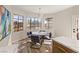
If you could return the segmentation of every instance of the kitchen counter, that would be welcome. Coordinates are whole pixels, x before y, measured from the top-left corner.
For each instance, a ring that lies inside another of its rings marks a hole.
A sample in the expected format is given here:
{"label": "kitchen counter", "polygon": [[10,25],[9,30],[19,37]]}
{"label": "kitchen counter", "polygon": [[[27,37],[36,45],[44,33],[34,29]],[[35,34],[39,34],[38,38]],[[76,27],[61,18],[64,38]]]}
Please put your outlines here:
{"label": "kitchen counter", "polygon": [[59,37],[53,38],[53,40],[63,45],[64,46],[69,48],[76,52],[79,52],[79,40],[69,38],[62,36],[63,37]]}

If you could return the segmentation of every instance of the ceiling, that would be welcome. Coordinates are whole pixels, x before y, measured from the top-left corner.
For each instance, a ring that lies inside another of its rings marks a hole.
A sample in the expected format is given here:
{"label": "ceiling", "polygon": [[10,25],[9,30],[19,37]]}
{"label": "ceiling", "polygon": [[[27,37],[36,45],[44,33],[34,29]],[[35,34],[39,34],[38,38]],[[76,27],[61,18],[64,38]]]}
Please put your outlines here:
{"label": "ceiling", "polygon": [[[35,13],[47,14],[51,13],[55,13],[63,10],[74,6],[72,5],[11,5],[12,7],[20,9],[24,11],[27,11]],[[40,11],[39,9],[40,7]]]}

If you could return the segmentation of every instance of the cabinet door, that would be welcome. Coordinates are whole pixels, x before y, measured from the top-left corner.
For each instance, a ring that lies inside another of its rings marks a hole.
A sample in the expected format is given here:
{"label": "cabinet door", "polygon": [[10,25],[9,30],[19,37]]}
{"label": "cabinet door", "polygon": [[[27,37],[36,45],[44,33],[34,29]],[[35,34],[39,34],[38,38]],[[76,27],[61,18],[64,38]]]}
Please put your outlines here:
{"label": "cabinet door", "polygon": [[53,53],[66,53],[67,52],[61,45],[54,41],[53,44]]}
{"label": "cabinet door", "polygon": [[59,48],[55,46],[53,49],[53,53],[66,53],[60,49],[62,47]]}
{"label": "cabinet door", "polygon": [[62,45],[54,41],[53,42],[53,53],[75,53],[75,51],[73,51],[73,50]]}

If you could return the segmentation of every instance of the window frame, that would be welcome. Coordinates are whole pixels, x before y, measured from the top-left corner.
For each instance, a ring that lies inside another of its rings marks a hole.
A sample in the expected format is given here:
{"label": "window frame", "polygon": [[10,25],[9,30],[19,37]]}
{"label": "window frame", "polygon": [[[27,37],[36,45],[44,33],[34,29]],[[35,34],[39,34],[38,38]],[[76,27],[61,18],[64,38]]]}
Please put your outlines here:
{"label": "window frame", "polygon": [[[13,21],[14,31],[15,32],[22,31],[23,29],[24,17],[23,15],[15,14],[13,14]],[[20,24],[19,20],[23,20],[22,21]],[[15,18],[14,17],[15,16],[17,16],[17,18]],[[16,22],[14,19],[18,20]],[[22,17],[21,19],[19,18]]]}

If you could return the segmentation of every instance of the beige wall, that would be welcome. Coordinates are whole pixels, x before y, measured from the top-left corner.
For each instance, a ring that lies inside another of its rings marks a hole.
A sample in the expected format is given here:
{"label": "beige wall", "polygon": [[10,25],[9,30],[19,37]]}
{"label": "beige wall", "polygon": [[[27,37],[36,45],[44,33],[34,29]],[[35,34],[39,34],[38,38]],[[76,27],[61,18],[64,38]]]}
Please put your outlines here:
{"label": "beige wall", "polygon": [[[52,14],[47,14],[46,17],[48,16],[52,16],[54,19],[54,27],[52,29],[54,28],[56,38],[58,36],[64,36],[72,38],[72,24],[73,26],[72,20],[74,20],[74,16],[79,15],[79,6],[74,6],[74,7],[67,9],[57,13],[54,14],[50,13]],[[53,20],[52,19],[52,21],[53,21]]]}

